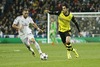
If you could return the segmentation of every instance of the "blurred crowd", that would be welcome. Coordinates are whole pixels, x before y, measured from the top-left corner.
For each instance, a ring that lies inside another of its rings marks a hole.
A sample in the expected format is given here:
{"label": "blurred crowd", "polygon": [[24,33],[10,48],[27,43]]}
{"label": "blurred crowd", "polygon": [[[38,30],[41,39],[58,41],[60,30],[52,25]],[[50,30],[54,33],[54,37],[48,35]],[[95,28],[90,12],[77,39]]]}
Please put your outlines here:
{"label": "blurred crowd", "polygon": [[34,29],[34,31],[33,31],[35,35],[40,35],[42,34],[41,38],[42,37],[46,37],[47,29],[46,31],[47,27],[47,13],[46,15],[47,10],[53,10],[51,11],[60,10],[61,8],[62,3],[66,2],[71,7],[69,7],[71,12],[100,12],[100,1],[98,0],[0,0],[0,32],[3,32],[1,33],[5,35],[14,34],[16,36],[18,34],[16,30],[12,28],[12,24],[14,20],[16,17],[17,16],[21,15],[23,9],[25,8],[29,8],[30,13],[29,14],[38,25],[38,26],[44,30],[44,32],[43,33],[39,33],[38,31]]}

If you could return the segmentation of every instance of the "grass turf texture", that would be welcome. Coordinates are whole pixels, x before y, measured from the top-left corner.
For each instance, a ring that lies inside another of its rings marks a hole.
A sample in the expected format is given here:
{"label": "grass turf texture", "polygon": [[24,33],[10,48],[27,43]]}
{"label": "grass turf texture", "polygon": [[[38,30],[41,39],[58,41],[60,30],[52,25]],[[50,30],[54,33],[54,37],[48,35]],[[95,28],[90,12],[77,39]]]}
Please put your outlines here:
{"label": "grass turf texture", "polygon": [[48,60],[44,61],[40,60],[39,54],[38,53],[35,47],[34,46],[33,44],[32,46],[35,51],[36,55],[36,57],[32,56],[31,52],[30,52],[26,49],[25,45],[19,44],[0,44],[0,67],[100,67],[100,43],[79,43],[77,44],[73,44],[73,47],[77,48],[77,50],[80,56],[79,58],[75,58],[74,54],[72,52],[72,57],[74,57],[70,60],[68,60],[66,54],[66,48],[62,45],[64,44],[57,44],[53,46],[49,44],[50,45],[46,44],[40,44],[42,51],[49,55]]}

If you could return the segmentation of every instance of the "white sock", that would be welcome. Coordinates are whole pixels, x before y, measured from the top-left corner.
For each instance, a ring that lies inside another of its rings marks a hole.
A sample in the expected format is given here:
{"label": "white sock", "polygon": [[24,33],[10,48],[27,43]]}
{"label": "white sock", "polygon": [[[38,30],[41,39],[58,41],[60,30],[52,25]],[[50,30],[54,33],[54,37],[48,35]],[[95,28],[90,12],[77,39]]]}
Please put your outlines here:
{"label": "white sock", "polygon": [[35,43],[34,43],[37,50],[38,50],[39,54],[43,53],[42,52],[40,47],[38,43],[35,41]]}

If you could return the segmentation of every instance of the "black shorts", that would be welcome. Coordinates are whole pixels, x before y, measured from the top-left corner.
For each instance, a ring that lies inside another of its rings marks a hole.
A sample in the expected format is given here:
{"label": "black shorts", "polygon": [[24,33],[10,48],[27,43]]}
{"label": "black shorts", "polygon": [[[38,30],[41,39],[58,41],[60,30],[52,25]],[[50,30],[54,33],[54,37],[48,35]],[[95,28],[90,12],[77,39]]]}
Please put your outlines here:
{"label": "black shorts", "polygon": [[71,30],[69,30],[65,32],[60,32],[59,30],[59,32],[61,39],[64,44],[66,43],[66,38],[67,36],[71,36]]}

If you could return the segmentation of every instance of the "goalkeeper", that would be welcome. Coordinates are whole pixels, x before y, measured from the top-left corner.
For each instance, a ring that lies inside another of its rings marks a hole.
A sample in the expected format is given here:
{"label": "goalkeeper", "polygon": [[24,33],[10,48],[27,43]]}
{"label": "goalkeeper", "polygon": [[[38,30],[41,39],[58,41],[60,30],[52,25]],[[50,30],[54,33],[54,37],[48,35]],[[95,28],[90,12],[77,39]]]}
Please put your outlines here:
{"label": "goalkeeper", "polygon": [[55,22],[53,17],[51,17],[51,21],[50,30],[50,37],[52,41],[52,45],[55,45],[53,44],[57,43],[56,36],[56,28],[57,30],[56,22]]}

